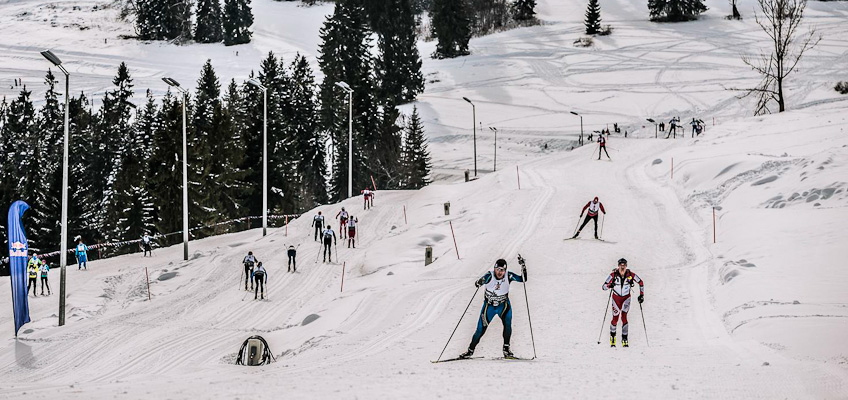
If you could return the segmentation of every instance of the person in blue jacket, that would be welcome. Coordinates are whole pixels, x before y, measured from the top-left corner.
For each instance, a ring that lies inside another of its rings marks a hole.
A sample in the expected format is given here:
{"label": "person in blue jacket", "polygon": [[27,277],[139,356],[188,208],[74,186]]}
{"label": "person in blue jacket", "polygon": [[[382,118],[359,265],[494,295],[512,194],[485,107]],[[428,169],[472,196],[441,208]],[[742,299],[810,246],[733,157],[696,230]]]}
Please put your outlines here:
{"label": "person in blue jacket", "polygon": [[484,334],[495,315],[499,316],[504,324],[503,337],[504,341],[503,352],[505,358],[515,357],[510,349],[512,313],[512,308],[508,297],[510,282],[519,282],[523,283],[527,281],[527,269],[522,264],[522,275],[507,271],[507,262],[503,259],[498,259],[493,269],[485,274],[474,283],[478,287],[483,286],[485,290],[485,300],[478,322],[477,329],[467,351],[460,356],[460,358],[470,358],[473,354],[477,345]]}
{"label": "person in blue jacket", "polygon": [[79,238],[76,248],[75,252],[78,263],[78,270],[85,268],[87,271],[87,254],[88,248],[83,242],[81,238]]}

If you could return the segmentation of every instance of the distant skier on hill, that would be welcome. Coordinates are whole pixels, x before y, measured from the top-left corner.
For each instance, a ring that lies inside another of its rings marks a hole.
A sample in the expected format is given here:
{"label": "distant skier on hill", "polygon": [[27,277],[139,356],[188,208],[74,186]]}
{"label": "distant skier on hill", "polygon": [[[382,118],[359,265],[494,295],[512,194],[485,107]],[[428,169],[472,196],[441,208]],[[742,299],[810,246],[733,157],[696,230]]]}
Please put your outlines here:
{"label": "distant skier on hill", "polygon": [[258,262],[251,250],[248,254],[243,260],[244,269],[245,275],[245,290],[248,290],[248,280],[251,284],[251,289],[253,289],[252,274],[255,264]]}
{"label": "distant skier on hill", "polygon": [[363,209],[370,209],[373,204],[373,202],[374,192],[369,189],[367,187],[362,191],[364,203]]}
{"label": "distant skier on hill", "polygon": [[358,222],[357,218],[351,215],[347,222],[347,226],[348,248],[350,248],[352,244],[355,249],[356,226]]}
{"label": "distant skier on hill", "polygon": [[50,296],[51,292],[49,284],[48,279],[49,266],[46,260],[40,260],[40,265],[41,287],[41,295],[44,296],[44,288],[46,284],[48,293]]}
{"label": "distant skier on hill", "polygon": [[142,243],[144,254],[143,252],[143,257],[146,256],[149,251],[151,257],[152,255],[152,240],[149,235],[146,231],[142,238]]}
{"label": "distant skier on hill", "polygon": [[318,238],[319,234],[320,234],[325,222],[324,217],[320,211],[313,218],[312,226],[314,227],[314,240],[316,241],[320,240]]}
{"label": "distant skier on hill", "polygon": [[345,234],[345,229],[349,214],[345,209],[346,208],[342,207],[340,212],[336,214],[336,218],[340,220],[340,237],[344,239],[346,237]]}
{"label": "distant skier on hill", "polygon": [[477,329],[467,351],[458,356],[463,359],[470,358],[474,353],[476,347],[495,315],[499,316],[504,324],[503,337],[504,341],[503,352],[505,358],[515,357],[510,349],[510,341],[512,330],[511,324],[512,320],[512,308],[508,295],[511,282],[519,282],[523,283],[527,281],[527,274],[526,267],[522,266],[522,275],[507,271],[507,262],[503,259],[498,259],[495,264],[492,271],[487,272],[474,283],[478,287],[483,286],[485,290],[485,299],[478,322]]}
{"label": "distant skier on hill", "polygon": [[600,134],[597,141],[598,141],[599,147],[599,156],[598,160],[601,160],[601,151],[602,151],[607,155],[608,159],[612,160],[611,159],[606,149],[606,137],[602,134]]}
{"label": "distant skier on hill", "polygon": [[78,270],[85,268],[87,271],[87,254],[88,248],[83,242],[82,238],[79,237],[75,252],[78,264]]}
{"label": "distant skier on hill", "polygon": [[296,250],[295,246],[291,245],[290,245],[287,252],[288,260],[288,272],[292,272],[292,267],[294,267],[294,272],[296,272]]}
{"label": "distant skier on hill", "polygon": [[331,263],[332,261],[332,245],[337,243],[337,239],[336,235],[332,229],[331,225],[328,224],[326,228],[322,233],[323,239],[323,244],[324,262],[327,262],[328,255]]}
{"label": "distant skier on hill", "polygon": [[594,235],[595,239],[599,239],[598,234],[598,211],[602,212],[606,215],[606,212],[602,203],[600,203],[597,195],[593,200],[587,203],[583,208],[580,215],[581,219],[588,208],[588,212],[586,218],[583,223],[577,231],[572,238],[573,239],[578,237],[582,230],[588,223],[590,220],[594,222]]}
{"label": "distant skier on hill", "polygon": [[644,282],[634,273],[627,268],[627,260],[623,258],[618,261],[618,268],[614,269],[611,274],[607,277],[602,288],[604,290],[612,289],[612,309],[613,315],[610,327],[611,342],[611,347],[615,347],[615,340],[618,320],[621,315],[622,329],[622,347],[628,347],[628,325],[627,314],[629,311],[631,300],[631,290],[635,285],[639,286],[640,293],[637,300],[641,304],[644,300]]}
{"label": "distant skier on hill", "polygon": [[255,284],[255,295],[254,299],[257,299],[258,294],[259,294],[261,290],[261,298],[264,299],[264,287],[267,282],[267,273],[261,262],[259,262],[253,272],[251,277]]}

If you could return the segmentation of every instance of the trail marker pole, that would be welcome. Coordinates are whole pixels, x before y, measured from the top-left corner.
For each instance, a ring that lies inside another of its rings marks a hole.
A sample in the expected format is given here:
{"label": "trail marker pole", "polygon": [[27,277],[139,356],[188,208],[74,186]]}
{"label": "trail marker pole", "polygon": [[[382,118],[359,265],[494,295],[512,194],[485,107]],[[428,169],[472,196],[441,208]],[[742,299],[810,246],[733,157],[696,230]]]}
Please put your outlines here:
{"label": "trail marker pole", "polygon": [[456,255],[457,253],[457,258],[459,261],[460,257],[458,252],[458,248],[455,236],[454,230],[452,226],[452,221],[449,221],[449,222],[451,229],[453,240],[455,245]]}
{"label": "trail marker pole", "polygon": [[518,186],[519,191],[521,189],[520,184],[520,177],[519,168],[520,167],[516,166],[516,170]]}
{"label": "trail marker pole", "polygon": [[403,208],[405,224],[408,224],[407,218],[406,207],[404,204]]}
{"label": "trail marker pole", "polygon": [[343,270],[341,278],[341,283],[340,292],[343,292],[343,288],[344,278],[345,272],[346,262],[343,262]]}
{"label": "trail marker pole", "polygon": [[148,298],[149,302],[151,300],[150,289],[149,278],[148,269],[149,268],[145,267],[145,271],[147,284],[148,294]]}
{"label": "trail marker pole", "polygon": [[716,220],[715,207],[712,208],[713,218],[713,242],[715,245],[716,241]]}
{"label": "trail marker pole", "polygon": [[287,236],[288,226],[288,215],[286,215],[285,218],[285,236]]}
{"label": "trail marker pole", "polygon": [[673,179],[674,166],[673,157],[671,159],[671,179]]}

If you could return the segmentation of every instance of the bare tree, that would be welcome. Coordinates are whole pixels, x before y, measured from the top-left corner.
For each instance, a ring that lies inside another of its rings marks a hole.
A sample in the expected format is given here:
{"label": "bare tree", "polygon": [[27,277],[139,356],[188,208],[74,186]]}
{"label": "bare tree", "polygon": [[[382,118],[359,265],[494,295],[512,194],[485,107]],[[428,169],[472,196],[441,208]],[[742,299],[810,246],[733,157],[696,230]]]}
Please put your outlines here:
{"label": "bare tree", "polygon": [[757,0],[763,13],[762,17],[756,14],[754,19],[771,40],[772,48],[770,54],[763,53],[758,57],[754,58],[743,56],[742,60],[762,77],[760,84],[751,89],[736,89],[747,92],[742,97],[755,96],[758,100],[754,115],[771,113],[770,105],[775,101],[778,106],[778,113],[786,110],[784,84],[787,77],[793,73],[804,53],[819,43],[821,36],[817,36],[813,28],[799,41],[797,37],[797,31],[802,21],[807,0]]}

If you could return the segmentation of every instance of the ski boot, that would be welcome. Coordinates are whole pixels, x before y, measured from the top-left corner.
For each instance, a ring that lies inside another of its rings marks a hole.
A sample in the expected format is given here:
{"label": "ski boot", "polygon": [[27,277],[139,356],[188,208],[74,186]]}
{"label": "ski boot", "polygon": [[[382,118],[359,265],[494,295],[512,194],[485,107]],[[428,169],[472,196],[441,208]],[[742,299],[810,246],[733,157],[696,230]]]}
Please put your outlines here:
{"label": "ski boot", "polygon": [[595,234],[594,238],[599,240],[599,238],[597,234]]}
{"label": "ski boot", "polygon": [[610,339],[611,347],[616,347],[615,340],[615,336],[616,335],[612,334]]}
{"label": "ski boot", "polygon": [[628,336],[626,335],[622,335],[622,341],[621,339],[622,347],[629,347],[628,342]]}
{"label": "ski boot", "polygon": [[503,354],[505,359],[515,358],[514,354],[513,353],[510,349],[510,345],[508,344],[504,344],[503,349]]}
{"label": "ski boot", "polygon": [[467,359],[472,357],[474,353],[474,350],[470,348],[465,352],[463,353],[458,357],[461,359]]}

